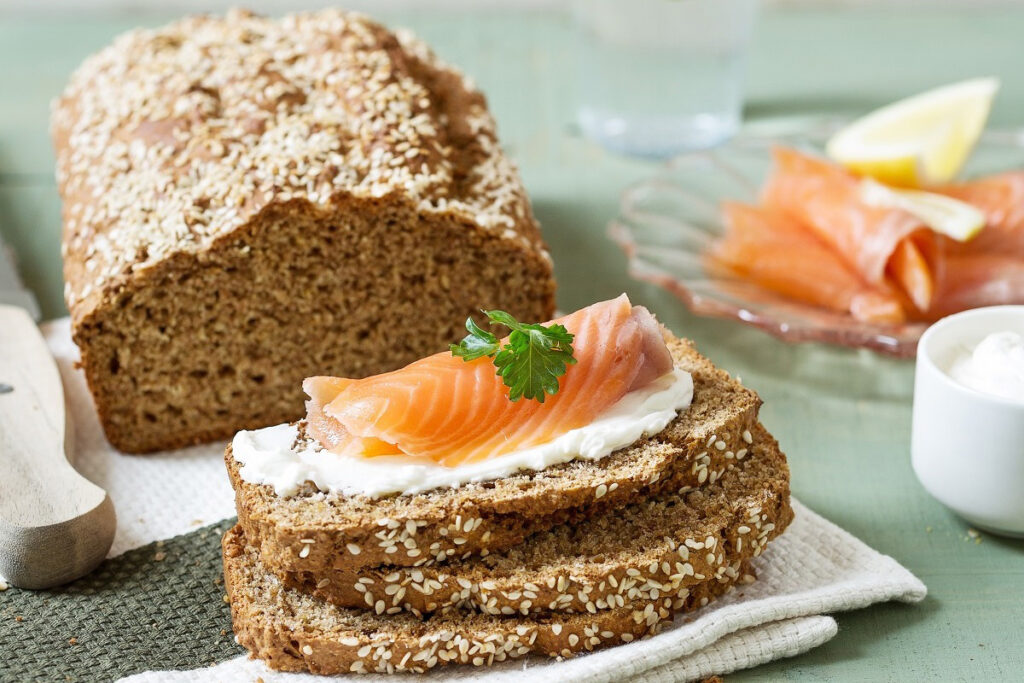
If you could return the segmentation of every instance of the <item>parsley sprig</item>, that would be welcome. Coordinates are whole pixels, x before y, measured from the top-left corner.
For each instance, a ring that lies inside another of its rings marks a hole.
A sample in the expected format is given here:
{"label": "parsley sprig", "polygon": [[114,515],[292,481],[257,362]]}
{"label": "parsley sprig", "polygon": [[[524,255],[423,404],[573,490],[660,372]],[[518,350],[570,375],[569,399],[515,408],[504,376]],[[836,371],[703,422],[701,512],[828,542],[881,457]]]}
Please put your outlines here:
{"label": "parsley sprig", "polygon": [[465,323],[469,333],[460,343],[449,346],[452,354],[468,362],[483,357],[491,357],[499,375],[509,390],[509,399],[514,402],[521,398],[532,399],[544,404],[546,395],[554,395],[559,389],[558,378],[565,374],[568,366],[576,363],[572,346],[574,336],[562,325],[523,324],[510,314],[501,310],[482,311],[493,324],[500,324],[512,331],[503,347],[496,335],[482,328],[470,316]]}

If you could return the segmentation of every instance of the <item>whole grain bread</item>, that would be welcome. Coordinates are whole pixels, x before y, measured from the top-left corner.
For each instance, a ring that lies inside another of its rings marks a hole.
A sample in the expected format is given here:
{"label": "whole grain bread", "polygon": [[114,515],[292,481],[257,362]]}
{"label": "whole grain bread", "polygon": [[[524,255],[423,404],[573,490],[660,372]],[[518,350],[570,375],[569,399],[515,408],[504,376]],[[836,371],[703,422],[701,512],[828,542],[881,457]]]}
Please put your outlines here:
{"label": "whole grain bread", "polygon": [[788,466],[774,439],[759,424],[748,457],[736,462],[717,482],[683,493],[672,491],[652,499],[601,513],[572,525],[564,524],[534,535],[515,548],[478,557],[419,568],[387,567],[278,574],[282,583],[339,606],[374,610],[378,615],[408,611],[418,614],[462,609],[494,615],[525,615],[556,612],[591,612],[639,605],[713,578],[732,577],[746,560],[759,555],[769,542],[783,532],[791,520]]}
{"label": "whole grain bread", "polygon": [[483,308],[501,308],[525,320],[549,320],[555,307],[552,265],[518,174],[501,150],[483,95],[466,79],[406,32],[393,33],[360,15],[327,10],[272,20],[236,10],[225,17],[195,16],[156,30],[133,30],[82,64],[53,108],[52,127],[64,221],[62,252],[72,332],[106,435],[123,452],[146,452],[228,437],[236,431],[298,419],[303,412],[302,379],[315,374],[361,377],[389,370],[439,350],[460,336],[465,318]]}
{"label": "whole grain bread", "polygon": [[264,563],[278,572],[308,572],[323,575],[331,569],[352,570],[383,565],[421,567],[513,547],[532,534],[560,524],[585,519],[598,512],[649,499],[657,494],[715,482],[732,463],[745,457],[753,441],[760,398],[698,353],[690,341],[668,338],[669,347],[679,367],[692,373],[695,392],[692,404],[660,433],[596,461],[574,461],[535,472],[518,473],[493,481],[466,484],[456,488],[379,498],[325,494],[308,484],[293,497],[278,497],[270,486],[245,483],[229,446],[224,457],[235,492],[239,523],[252,543],[259,546]]}
{"label": "whole grain bread", "polygon": [[262,567],[258,550],[246,544],[244,533],[238,525],[226,533],[223,541],[225,584],[231,608],[233,627],[239,643],[274,670],[309,671],[316,674],[422,672],[435,667],[456,663],[483,666],[533,653],[563,657],[629,641],[656,633],[677,614],[698,608],[731,589],[736,582],[753,579],[750,568],[743,566],[735,576],[713,578],[634,608],[620,608],[593,614],[560,614],[541,617],[498,617],[481,614],[454,613],[422,619],[410,613],[377,615],[371,611],[342,608],[282,585],[275,574]]}

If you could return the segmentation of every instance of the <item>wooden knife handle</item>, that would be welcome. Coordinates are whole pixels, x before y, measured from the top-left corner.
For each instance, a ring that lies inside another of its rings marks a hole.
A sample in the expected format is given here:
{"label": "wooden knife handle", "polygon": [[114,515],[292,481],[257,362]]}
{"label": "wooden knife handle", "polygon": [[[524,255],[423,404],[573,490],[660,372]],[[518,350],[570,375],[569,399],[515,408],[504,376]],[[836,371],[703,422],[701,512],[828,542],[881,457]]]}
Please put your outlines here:
{"label": "wooden knife handle", "polygon": [[60,375],[43,337],[28,313],[17,307],[0,305],[0,483],[0,572],[16,586],[41,587],[61,582],[72,574],[81,575],[101,561],[109,548],[116,524],[111,503],[103,490],[77,473],[69,463],[64,452],[65,406]]}

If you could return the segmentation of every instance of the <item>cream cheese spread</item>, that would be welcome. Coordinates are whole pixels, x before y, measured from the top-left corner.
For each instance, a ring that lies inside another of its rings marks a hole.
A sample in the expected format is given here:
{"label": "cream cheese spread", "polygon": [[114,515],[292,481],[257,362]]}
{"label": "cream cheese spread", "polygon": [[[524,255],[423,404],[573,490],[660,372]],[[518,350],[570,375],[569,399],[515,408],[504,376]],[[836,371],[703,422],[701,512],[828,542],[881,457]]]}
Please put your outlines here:
{"label": "cream cheese spread", "polygon": [[447,468],[428,459],[405,456],[383,456],[368,458],[330,453],[315,445],[293,448],[297,437],[297,426],[285,424],[258,430],[239,432],[232,441],[233,458],[240,463],[240,475],[247,483],[271,485],[279,496],[293,496],[304,482],[309,481],[324,492],[375,497],[394,493],[412,493],[501,478],[523,470],[536,471],[573,460],[598,460],[645,437],[660,432],[682,411],[688,408],[692,400],[693,382],[689,372],[675,369],[641,389],[631,392],[585,427],[568,431],[548,442],[526,449],[506,453],[484,461]]}
{"label": "cream cheese spread", "polygon": [[988,335],[972,349],[966,349],[959,355],[954,358],[949,370],[949,375],[956,381],[976,391],[1007,399],[1024,402],[1024,337],[1020,334],[1010,331],[998,331]]}

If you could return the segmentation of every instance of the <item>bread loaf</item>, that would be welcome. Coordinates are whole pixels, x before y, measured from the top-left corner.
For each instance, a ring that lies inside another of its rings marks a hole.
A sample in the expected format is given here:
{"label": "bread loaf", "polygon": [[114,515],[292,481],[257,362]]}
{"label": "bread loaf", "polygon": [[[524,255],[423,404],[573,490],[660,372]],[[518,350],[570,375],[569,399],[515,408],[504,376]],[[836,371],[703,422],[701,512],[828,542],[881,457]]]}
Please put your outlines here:
{"label": "bread loaf", "polygon": [[315,374],[361,377],[400,367],[461,337],[464,318],[482,308],[502,308],[525,320],[547,320],[554,312],[554,284],[550,259],[517,173],[499,146],[482,93],[410,35],[391,32],[364,17],[330,10],[271,20],[243,12],[186,19],[161,29],[132,31],[83,63],[54,107],[52,127],[64,221],[63,250],[67,302],[82,363],[107,436],[121,451],[144,452],[228,437],[236,431],[297,419],[302,412],[301,380]]}

